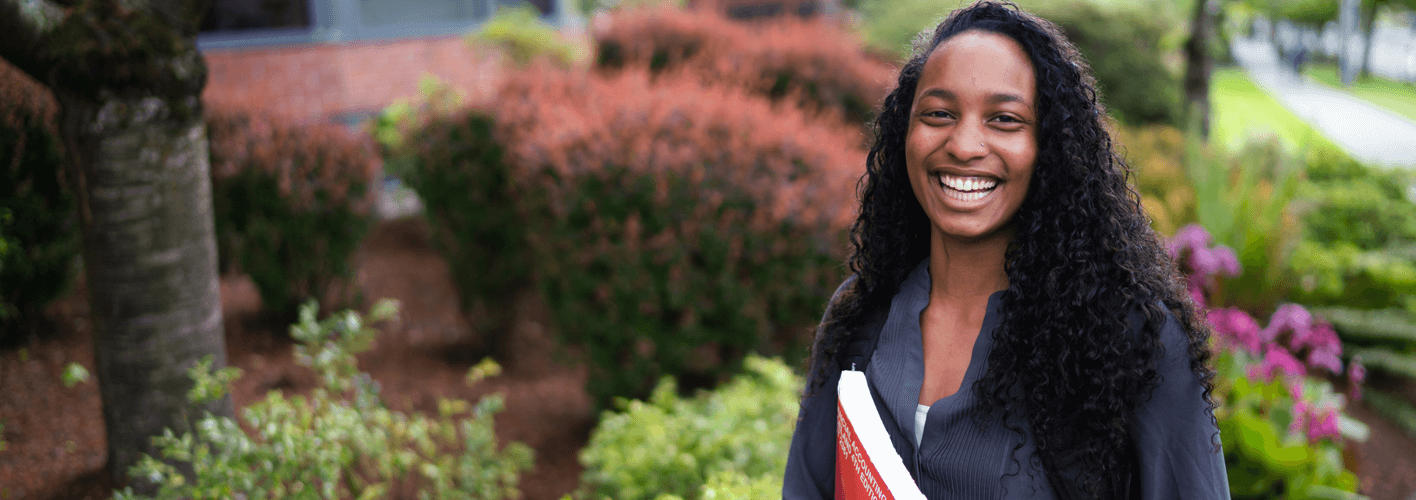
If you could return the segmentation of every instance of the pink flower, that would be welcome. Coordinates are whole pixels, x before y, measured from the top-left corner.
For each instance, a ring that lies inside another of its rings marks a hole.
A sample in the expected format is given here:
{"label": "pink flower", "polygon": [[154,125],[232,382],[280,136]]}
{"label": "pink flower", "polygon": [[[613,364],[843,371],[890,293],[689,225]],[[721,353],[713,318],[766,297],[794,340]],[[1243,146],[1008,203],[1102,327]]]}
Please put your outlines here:
{"label": "pink flower", "polygon": [[1306,374],[1306,369],[1303,364],[1283,347],[1274,345],[1268,345],[1265,355],[1256,373],[1250,373],[1251,376],[1261,376],[1266,382],[1272,380],[1276,371],[1281,371],[1283,376],[1301,376]]}
{"label": "pink flower", "polygon": [[1207,308],[1207,302],[1204,290],[1200,283],[1193,279],[1189,279],[1187,289],[1198,310],[1203,311]]}
{"label": "pink flower", "polygon": [[1361,386],[1365,380],[1366,374],[1366,370],[1363,364],[1360,356],[1354,356],[1349,362],[1348,367],[1349,397],[1354,400],[1360,400],[1362,396],[1361,391]]}
{"label": "pink flower", "polygon": [[1296,351],[1308,347],[1317,350],[1333,351],[1335,355],[1341,353],[1341,342],[1331,324],[1321,320],[1311,324],[1308,329],[1296,329],[1290,343],[1292,349]]}
{"label": "pink flower", "polygon": [[1213,258],[1217,261],[1217,271],[1222,274],[1229,277],[1238,277],[1241,273],[1241,265],[1234,250],[1224,245],[1218,245],[1213,248],[1212,253]]}
{"label": "pink flower", "polygon": [[1208,319],[1219,338],[1231,347],[1241,347],[1254,355],[1262,352],[1261,345],[1260,328],[1256,321],[1245,311],[1235,308],[1227,308],[1223,309],[1213,309],[1208,312]]}
{"label": "pink flower", "polygon": [[1201,226],[1197,224],[1189,224],[1179,229],[1170,240],[1168,248],[1173,258],[1177,258],[1184,253],[1185,250],[1192,250],[1208,247],[1212,239],[1211,235]]}
{"label": "pink flower", "polygon": [[1268,326],[1261,331],[1262,338],[1266,342],[1272,342],[1284,332],[1307,332],[1312,326],[1312,315],[1300,305],[1294,304],[1283,304],[1271,316]]}
{"label": "pink flower", "polygon": [[1219,245],[1212,248],[1200,247],[1191,248],[1187,262],[1193,276],[1206,280],[1213,276],[1223,275],[1229,277],[1235,277],[1240,274],[1241,268],[1237,257],[1233,250],[1223,245]]}
{"label": "pink flower", "polygon": [[1340,430],[1338,425],[1337,410],[1329,406],[1316,407],[1305,400],[1298,399],[1292,409],[1294,417],[1288,430],[1293,433],[1301,432],[1308,438],[1309,442],[1315,444],[1323,439],[1334,440],[1340,436]]}
{"label": "pink flower", "polygon": [[1342,364],[1337,352],[1327,349],[1315,349],[1309,353],[1307,361],[1309,366],[1325,368],[1334,374],[1340,374],[1342,371]]}

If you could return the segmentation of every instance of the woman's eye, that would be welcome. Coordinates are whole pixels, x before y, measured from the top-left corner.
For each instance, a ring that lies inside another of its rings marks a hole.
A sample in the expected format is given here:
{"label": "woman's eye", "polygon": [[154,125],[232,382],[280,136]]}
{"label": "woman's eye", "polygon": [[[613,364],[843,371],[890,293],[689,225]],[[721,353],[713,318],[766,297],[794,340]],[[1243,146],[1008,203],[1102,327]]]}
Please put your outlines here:
{"label": "woman's eye", "polygon": [[928,111],[922,114],[922,116],[930,118],[944,119],[951,118],[951,116],[948,112],[944,111],[937,111]]}

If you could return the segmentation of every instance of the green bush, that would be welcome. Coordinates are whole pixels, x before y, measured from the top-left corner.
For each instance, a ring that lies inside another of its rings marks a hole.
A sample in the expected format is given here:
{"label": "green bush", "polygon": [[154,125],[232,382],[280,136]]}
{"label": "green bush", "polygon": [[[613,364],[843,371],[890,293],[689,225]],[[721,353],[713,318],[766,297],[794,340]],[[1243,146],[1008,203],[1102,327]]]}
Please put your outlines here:
{"label": "green bush", "polygon": [[18,343],[30,333],[41,334],[46,330],[39,327],[43,307],[67,291],[73,280],[73,263],[81,249],[75,199],[64,185],[65,164],[56,123],[58,106],[49,90],[8,64],[0,60],[0,212],[9,214],[0,223],[7,251],[0,255],[0,344]]}
{"label": "green bush", "polygon": [[437,119],[418,130],[409,139],[403,180],[421,199],[425,208],[424,213],[432,232],[432,243],[447,259],[465,311],[471,312],[483,341],[476,349],[481,354],[501,355],[510,329],[512,296],[532,286],[531,275],[532,258],[527,237],[535,231],[524,215],[515,173],[505,161],[503,147],[494,135],[495,120],[490,116],[474,112],[461,117]]}
{"label": "green bush", "polygon": [[1380,169],[1366,166],[1338,151],[1321,147],[1311,152],[1306,169],[1310,182],[1299,195],[1310,203],[1310,210],[1304,218],[1305,239],[1327,245],[1349,243],[1364,251],[1380,250],[1395,245],[1416,243],[1416,194],[1416,174],[1403,169]]}
{"label": "green bush", "polygon": [[672,496],[691,499],[734,498],[773,498],[780,495],[787,454],[798,411],[798,392],[803,382],[783,362],[750,355],[745,361],[746,371],[719,389],[689,398],[679,397],[673,379],[664,377],[647,402],[629,401],[620,412],[605,411],[580,458],[585,467],[580,494],[584,498],[628,500]]}
{"label": "green bush", "polygon": [[1103,8],[1089,2],[1068,2],[1066,6],[1044,9],[1041,14],[1060,26],[1090,64],[1096,76],[1100,92],[1110,114],[1121,122],[1132,125],[1151,124],[1179,125],[1180,121],[1180,80],[1164,65],[1161,42],[1172,28],[1163,17],[1142,6]]}
{"label": "green bush", "polygon": [[217,108],[206,110],[210,147],[214,217],[221,271],[247,273],[258,288],[265,307],[283,319],[293,318],[299,305],[308,299],[325,300],[340,280],[349,289],[353,254],[371,224],[372,188],[377,176],[377,157],[372,148],[329,126],[295,127],[254,114]]}
{"label": "green bush", "polygon": [[1304,240],[1293,256],[1292,267],[1300,279],[1295,295],[1298,301],[1319,305],[1338,305],[1361,309],[1406,308],[1416,315],[1416,250],[1416,175],[1404,170],[1368,167],[1335,150],[1323,148],[1310,152],[1306,170],[1309,180],[1299,192]]}
{"label": "green bush", "polygon": [[[1160,2],[1123,3],[1109,1],[1105,7],[1090,1],[1048,1],[1023,2],[1025,8],[1059,25],[1093,68],[1105,103],[1112,116],[1127,125],[1164,124],[1175,126],[1180,124],[1180,83],[1173,71],[1165,65],[1164,60],[1183,22],[1173,18],[1173,6]],[[884,51],[904,57],[910,54],[913,40],[924,30],[930,30],[958,4],[907,0],[861,0],[863,31],[872,45]]]}
{"label": "green bush", "polygon": [[588,48],[568,41],[554,28],[539,19],[541,13],[532,6],[523,5],[518,7],[500,7],[495,15],[484,23],[479,30],[468,35],[467,40],[472,44],[496,47],[518,64],[527,64],[537,57],[546,57],[560,64],[568,66],[580,63],[588,59]]}
{"label": "green bush", "polygon": [[[381,399],[377,383],[358,371],[355,355],[370,348],[377,332],[358,314],[348,311],[317,322],[312,302],[301,308],[299,323],[291,327],[291,336],[301,343],[295,348],[298,362],[317,371],[320,383],[308,399],[300,396],[286,397],[276,390],[243,411],[244,423],[250,435],[233,419],[206,415],[195,425],[199,433],[176,436],[169,430],[154,442],[162,451],[161,460],[146,455],[130,472],[130,476],[147,478],[161,487],[154,499],[294,498],[300,499],[381,498],[415,488],[420,498],[496,499],[520,497],[516,487],[519,474],[532,466],[532,450],[515,441],[498,450],[492,417],[502,406],[501,396],[489,396],[474,404],[459,400],[440,399],[436,416],[390,410]],[[240,372],[232,367],[212,372],[209,358],[188,370],[196,383],[187,396],[194,401],[211,401],[224,395]],[[374,306],[366,321],[376,322],[397,316],[397,303],[386,301]],[[497,372],[496,365],[484,361],[468,373],[469,384]],[[118,499],[144,498],[127,489],[115,493]],[[191,472],[183,477],[178,466]]]}
{"label": "green bush", "polygon": [[707,88],[688,78],[650,77],[645,70],[626,70],[610,78],[535,66],[509,76],[493,111],[477,111],[434,121],[408,141],[415,157],[407,181],[424,201],[436,241],[447,257],[465,302],[485,315],[510,310],[509,299],[530,286],[545,299],[563,341],[579,346],[590,370],[589,391],[601,405],[614,396],[643,397],[661,375],[674,375],[685,385],[710,385],[733,371],[747,351],[799,348],[841,276],[839,254],[852,186],[862,155],[849,128],[810,122],[803,114],[733,90]]}

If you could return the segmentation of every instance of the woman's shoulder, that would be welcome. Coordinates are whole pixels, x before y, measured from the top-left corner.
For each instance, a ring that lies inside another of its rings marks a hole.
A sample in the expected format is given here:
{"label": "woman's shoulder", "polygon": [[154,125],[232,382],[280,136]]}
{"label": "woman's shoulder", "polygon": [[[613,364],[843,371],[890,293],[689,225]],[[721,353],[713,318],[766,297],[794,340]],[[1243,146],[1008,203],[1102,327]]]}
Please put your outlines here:
{"label": "woman's shoulder", "polygon": [[823,315],[823,323],[828,319],[832,317],[832,312],[840,312],[842,305],[848,296],[854,292],[854,286],[858,278],[856,274],[852,273],[846,277],[833,293],[826,306],[825,312]]}

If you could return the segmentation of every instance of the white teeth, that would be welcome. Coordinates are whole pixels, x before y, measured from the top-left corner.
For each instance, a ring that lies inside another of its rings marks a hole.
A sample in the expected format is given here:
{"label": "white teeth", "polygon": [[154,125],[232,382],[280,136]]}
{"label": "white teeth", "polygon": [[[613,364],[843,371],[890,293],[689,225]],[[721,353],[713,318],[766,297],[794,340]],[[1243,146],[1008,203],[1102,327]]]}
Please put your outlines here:
{"label": "white teeth", "polygon": [[939,175],[939,183],[954,197],[960,199],[980,199],[998,185],[996,180],[978,177],[968,177]]}

